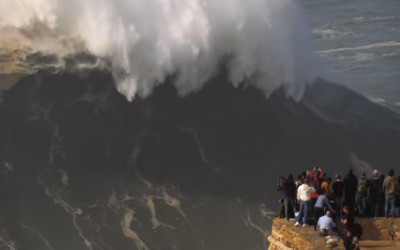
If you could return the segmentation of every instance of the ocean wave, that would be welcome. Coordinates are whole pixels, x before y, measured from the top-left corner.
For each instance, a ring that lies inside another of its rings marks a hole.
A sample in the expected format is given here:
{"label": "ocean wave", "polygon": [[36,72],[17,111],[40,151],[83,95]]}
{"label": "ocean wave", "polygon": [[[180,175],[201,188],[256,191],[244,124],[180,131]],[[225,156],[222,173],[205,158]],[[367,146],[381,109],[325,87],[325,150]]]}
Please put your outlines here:
{"label": "ocean wave", "polygon": [[317,40],[336,40],[341,39],[344,37],[354,35],[354,32],[348,31],[340,31],[329,29],[322,29],[318,28],[312,30],[312,33]]}
{"label": "ocean wave", "polygon": [[343,54],[338,55],[326,54],[322,54],[321,57],[326,58],[328,59],[333,58],[336,60],[343,61],[364,62],[373,61],[381,58],[382,57],[373,53],[354,53],[356,54],[348,55],[341,55]]}
{"label": "ocean wave", "polygon": [[363,22],[380,21],[400,21],[400,16],[378,16],[370,17],[358,16],[360,17],[355,17],[351,19],[354,21],[359,22]]}
{"label": "ocean wave", "polygon": [[0,4],[0,33],[8,35],[0,37],[0,47],[6,44],[13,49],[17,47],[34,53],[55,54],[59,58],[57,66],[62,68],[70,55],[89,54],[109,62],[118,90],[130,100],[139,95],[144,97],[150,94],[156,86],[163,83],[167,77],[174,75],[176,91],[182,96],[199,89],[216,74],[221,63],[225,63],[229,78],[233,85],[237,86],[247,81],[264,91],[268,95],[274,90],[283,86],[287,94],[297,99],[301,97],[306,85],[314,80],[317,74],[311,42],[301,14],[294,0],[268,0],[264,1],[224,0],[219,1],[205,0],[167,0],[163,1],[151,0],[87,0],[83,2],[76,0],[65,1],[59,0],[2,0]]}
{"label": "ocean wave", "polygon": [[390,41],[386,42],[376,43],[373,44],[356,47],[348,47],[325,50],[322,50],[318,52],[321,55],[333,53],[336,53],[349,51],[366,50],[383,48],[390,47],[400,47],[400,41]]}

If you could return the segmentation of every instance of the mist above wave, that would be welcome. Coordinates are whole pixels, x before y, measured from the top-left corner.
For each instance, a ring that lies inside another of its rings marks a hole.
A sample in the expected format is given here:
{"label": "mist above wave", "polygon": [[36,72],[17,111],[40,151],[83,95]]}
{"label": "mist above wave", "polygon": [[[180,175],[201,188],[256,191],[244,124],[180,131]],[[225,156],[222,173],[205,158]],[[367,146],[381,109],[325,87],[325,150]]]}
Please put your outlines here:
{"label": "mist above wave", "polygon": [[[16,47],[28,47],[32,50],[50,54],[69,55],[85,51],[95,56],[109,60],[118,90],[131,101],[136,95],[145,96],[149,95],[154,87],[164,82],[166,77],[175,75],[175,88],[181,96],[200,89],[213,76],[223,63],[228,73],[229,80],[236,86],[246,82],[263,90],[267,95],[277,88],[283,86],[287,94],[297,99],[301,97],[306,85],[314,80],[317,72],[308,32],[303,23],[301,14],[293,0],[136,0],[88,0],[84,1],[72,0],[68,1],[54,0],[2,0],[0,4],[0,30],[7,33],[7,46]],[[2,38],[0,42],[4,45],[6,39]]]}

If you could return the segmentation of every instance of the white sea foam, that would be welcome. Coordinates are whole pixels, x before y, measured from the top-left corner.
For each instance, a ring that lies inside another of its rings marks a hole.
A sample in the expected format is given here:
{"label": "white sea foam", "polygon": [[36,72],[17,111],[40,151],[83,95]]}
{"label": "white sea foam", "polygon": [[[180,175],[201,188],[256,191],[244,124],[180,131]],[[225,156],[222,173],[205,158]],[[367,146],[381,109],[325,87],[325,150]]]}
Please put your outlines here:
{"label": "white sea foam", "polygon": [[357,22],[374,21],[396,21],[400,20],[400,16],[379,16],[369,17],[359,16],[352,19]]}
{"label": "white sea foam", "polygon": [[363,46],[355,47],[346,47],[319,51],[319,54],[322,55],[326,54],[342,52],[349,51],[366,50],[383,48],[388,47],[400,47],[400,41],[388,41],[386,42],[376,43]]}
{"label": "white sea foam", "polygon": [[68,0],[1,0],[0,5],[0,32],[8,35],[0,37],[0,45],[15,48],[29,48],[33,50],[62,55],[85,51],[111,62],[112,71],[119,91],[131,100],[137,95],[148,96],[154,87],[164,82],[167,76],[174,75],[177,91],[181,95],[200,89],[217,71],[221,62],[226,62],[229,79],[235,86],[247,81],[269,94],[275,89],[284,86],[287,94],[297,98],[301,97],[306,84],[312,82],[317,74],[308,32],[303,23],[301,15],[294,0],[120,0]]}
{"label": "white sea foam", "polygon": [[313,29],[312,32],[316,38],[316,39],[327,40],[337,40],[341,39],[346,36],[349,36],[354,35],[354,32],[348,31],[339,31],[330,29],[326,29],[316,28],[318,29]]}

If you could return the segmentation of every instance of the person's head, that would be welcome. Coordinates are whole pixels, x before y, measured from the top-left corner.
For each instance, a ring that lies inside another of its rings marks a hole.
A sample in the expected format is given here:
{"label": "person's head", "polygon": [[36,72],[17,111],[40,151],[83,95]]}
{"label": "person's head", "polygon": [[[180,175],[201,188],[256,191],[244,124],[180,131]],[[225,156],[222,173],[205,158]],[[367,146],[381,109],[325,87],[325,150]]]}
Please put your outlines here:
{"label": "person's head", "polygon": [[332,180],[329,176],[326,180],[329,184]]}
{"label": "person's head", "polygon": [[332,212],[329,210],[326,212],[326,216],[331,217],[332,216]]}
{"label": "person's head", "polygon": [[290,173],[287,177],[288,182],[289,181],[293,181],[293,175]]}
{"label": "person's head", "polygon": [[364,172],[362,172],[360,176],[362,178],[360,179],[365,179],[366,177],[366,173]]}
{"label": "person's head", "polygon": [[306,177],[310,177],[311,175],[311,171],[307,170],[306,173]]}
{"label": "person's head", "polygon": [[343,212],[347,214],[348,213],[350,212],[349,206],[345,205],[344,207],[343,205]]}
{"label": "person's head", "polygon": [[297,181],[298,185],[300,185],[304,183],[303,179],[298,179]]}
{"label": "person's head", "polygon": [[358,244],[359,243],[359,239],[358,236],[354,236],[353,239],[353,244]]}
{"label": "person's head", "polygon": [[341,180],[341,175],[339,174],[336,175],[336,180],[339,181]]}
{"label": "person's head", "polygon": [[379,174],[379,170],[375,169],[373,172],[373,175],[376,177],[378,177],[380,173]]}
{"label": "person's head", "polygon": [[350,238],[352,235],[352,231],[351,230],[347,230],[346,233],[346,237]]}
{"label": "person's head", "polygon": [[392,168],[390,171],[389,169],[388,176],[394,176],[394,171]]}

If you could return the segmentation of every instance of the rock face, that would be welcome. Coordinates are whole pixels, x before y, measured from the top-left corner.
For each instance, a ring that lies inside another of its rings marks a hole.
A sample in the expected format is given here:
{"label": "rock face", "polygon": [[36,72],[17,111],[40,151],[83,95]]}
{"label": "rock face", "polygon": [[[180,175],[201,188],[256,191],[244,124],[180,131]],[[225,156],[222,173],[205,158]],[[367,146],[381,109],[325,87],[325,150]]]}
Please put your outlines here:
{"label": "rock face", "polygon": [[[272,233],[268,238],[270,245],[269,250],[311,250],[324,249],[328,248],[325,237],[320,237],[318,233],[314,231],[313,227],[301,228],[303,227],[294,227],[292,221],[288,222],[283,219],[277,218],[273,220]],[[356,218],[356,221],[362,226],[363,230],[362,240],[360,242],[360,246],[363,249],[374,249],[379,250],[400,249],[400,218]],[[336,249],[344,249],[342,240],[340,240],[336,237],[331,237],[339,242],[332,248]],[[344,231],[340,227],[339,230]]]}

